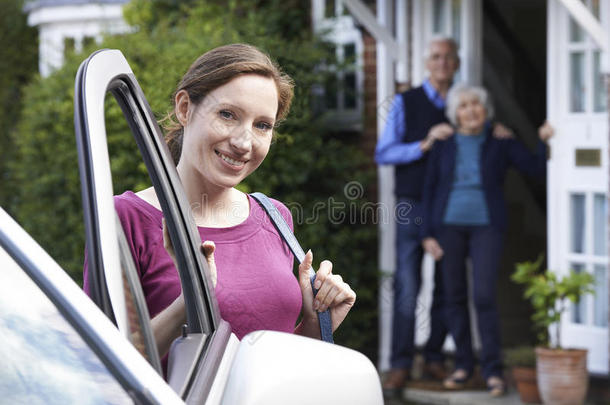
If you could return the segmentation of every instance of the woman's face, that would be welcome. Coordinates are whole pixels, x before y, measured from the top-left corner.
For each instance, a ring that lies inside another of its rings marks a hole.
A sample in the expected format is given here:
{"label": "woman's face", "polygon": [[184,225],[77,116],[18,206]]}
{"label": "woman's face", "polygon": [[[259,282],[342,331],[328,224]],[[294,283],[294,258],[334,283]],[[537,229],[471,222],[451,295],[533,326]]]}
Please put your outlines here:
{"label": "woman's face", "polygon": [[465,134],[479,134],[483,129],[486,118],[486,110],[477,95],[465,93],[461,95],[459,101],[456,112],[458,127],[458,131]]}
{"label": "woman's face", "polygon": [[185,91],[176,94],[176,115],[184,127],[182,152],[178,167],[180,173],[185,169],[189,172],[193,171],[197,177],[194,181],[202,181],[208,186],[216,186],[224,188],[234,187],[250,174],[262,163],[268,152],[272,138],[273,128],[278,107],[278,94],[276,85],[273,79],[253,74],[248,74],[237,77],[226,84],[213,90],[197,105],[190,102]]}

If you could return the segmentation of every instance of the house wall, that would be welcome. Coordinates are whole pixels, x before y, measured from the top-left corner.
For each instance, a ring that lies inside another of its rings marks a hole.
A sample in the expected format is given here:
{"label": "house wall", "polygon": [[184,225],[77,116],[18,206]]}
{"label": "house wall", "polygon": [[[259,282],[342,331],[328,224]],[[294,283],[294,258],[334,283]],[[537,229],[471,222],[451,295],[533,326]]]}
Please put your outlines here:
{"label": "house wall", "polygon": [[39,27],[39,70],[42,76],[47,76],[63,65],[65,52],[64,45],[67,38],[74,40],[75,50],[80,52],[83,42],[86,37],[91,38],[98,42],[102,39],[103,33],[115,34],[129,31],[131,29],[122,18],[122,4],[99,4],[87,3],[71,5],[52,5],[47,5],[34,8],[28,11],[28,25]]}
{"label": "house wall", "polygon": [[[494,74],[489,75],[490,69],[483,67],[485,86],[492,87],[494,79],[508,89],[491,89],[493,94],[505,99],[510,92],[514,100],[498,109],[500,121],[514,127],[522,121],[529,121],[528,125],[515,128],[522,140],[531,147],[537,142],[536,128],[547,115],[544,86],[545,78],[550,71],[546,66],[546,12],[544,2],[533,2],[525,0],[516,0],[510,3],[499,0],[487,0],[482,3],[484,10],[492,5],[499,9],[498,14],[507,22],[512,42],[521,42],[521,50],[509,49],[508,54],[509,61],[494,67]],[[508,279],[516,261],[530,260],[546,249],[544,188],[537,187],[541,193],[536,193],[536,187],[527,184],[513,172],[508,176],[506,191],[511,220],[508,231],[505,253],[500,271],[499,301],[503,328],[503,344],[508,346],[533,341],[533,336],[522,332],[530,330],[529,305],[522,299],[522,291]],[[366,117],[365,150],[372,155],[374,145],[387,109],[376,90],[392,96],[387,82],[378,82],[375,89],[371,84],[375,74],[379,77],[398,77],[397,75],[387,76],[394,67],[377,65],[386,62],[384,45],[377,48],[377,59],[371,54],[364,59]],[[408,9],[415,14],[409,21],[410,34],[408,44],[416,47],[408,50],[409,60],[421,62],[423,26],[427,20],[421,12],[429,3],[416,0],[407,1]],[[391,310],[386,301],[391,300],[391,274],[381,279],[380,302],[381,360],[379,364],[384,370],[384,358],[386,354],[384,331],[387,331]],[[393,239],[392,230],[387,227],[380,227],[380,268],[390,273],[393,268],[393,250],[387,248]],[[542,89],[525,84],[525,79],[532,76],[528,69],[518,66],[524,57],[534,60],[533,66],[541,70]],[[392,199],[387,199],[388,183],[391,173],[382,166],[379,170],[379,199],[386,203]],[[484,28],[483,39],[496,35],[496,39],[483,45],[483,55],[493,59],[498,43],[498,35]],[[416,65],[408,65],[413,68],[405,75],[408,79],[395,84],[395,91],[405,90],[411,83]],[[375,49],[375,41],[364,32],[367,50]],[[484,24],[489,24],[490,15],[484,14],[483,18]],[[390,22],[386,29],[397,35]],[[384,25],[389,22],[378,16],[378,21]],[[515,106],[522,106],[521,111],[513,112]],[[378,114],[370,114],[376,107]],[[506,40],[501,33],[499,41]],[[416,73],[417,83],[421,75]],[[484,61],[483,66],[487,65],[491,61]],[[394,4],[393,1],[379,4]]]}

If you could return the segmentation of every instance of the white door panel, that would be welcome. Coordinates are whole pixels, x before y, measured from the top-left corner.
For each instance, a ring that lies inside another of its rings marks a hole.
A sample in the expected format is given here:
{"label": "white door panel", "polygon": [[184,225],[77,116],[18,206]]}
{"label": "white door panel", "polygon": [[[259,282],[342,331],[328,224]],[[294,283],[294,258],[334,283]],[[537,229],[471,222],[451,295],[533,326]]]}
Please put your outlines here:
{"label": "white door panel", "polygon": [[[549,163],[548,186],[548,267],[562,276],[571,270],[587,271],[597,278],[596,295],[585,296],[579,304],[571,304],[562,318],[561,344],[565,347],[588,348],[588,367],[591,372],[608,373],[608,324],[607,320],[608,272],[607,234],[608,212],[608,115],[600,92],[599,75],[599,50],[585,32],[572,22],[566,9],[558,1],[548,0],[548,58],[547,109],[550,121],[557,131],[551,143],[551,159]],[[600,20],[605,29],[609,30],[610,3],[584,0],[584,2]]]}

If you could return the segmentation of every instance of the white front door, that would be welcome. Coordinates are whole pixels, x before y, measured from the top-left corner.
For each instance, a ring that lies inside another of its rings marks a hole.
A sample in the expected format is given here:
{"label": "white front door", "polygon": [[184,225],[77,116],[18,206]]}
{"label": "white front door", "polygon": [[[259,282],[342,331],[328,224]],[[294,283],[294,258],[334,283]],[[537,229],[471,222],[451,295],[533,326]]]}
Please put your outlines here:
{"label": "white front door", "polygon": [[[578,304],[571,305],[562,318],[561,343],[564,347],[579,347],[588,349],[588,367],[591,372],[608,374],[608,251],[607,247],[608,199],[608,121],[606,88],[601,70],[601,52],[590,37],[574,22],[560,1],[548,0],[547,110],[550,122],[556,128],[556,135],[551,144],[551,157],[548,168],[548,267],[560,275],[567,274],[570,269],[590,272],[596,279],[595,294],[587,296]],[[582,0],[607,30],[610,29],[610,2],[595,0]]]}

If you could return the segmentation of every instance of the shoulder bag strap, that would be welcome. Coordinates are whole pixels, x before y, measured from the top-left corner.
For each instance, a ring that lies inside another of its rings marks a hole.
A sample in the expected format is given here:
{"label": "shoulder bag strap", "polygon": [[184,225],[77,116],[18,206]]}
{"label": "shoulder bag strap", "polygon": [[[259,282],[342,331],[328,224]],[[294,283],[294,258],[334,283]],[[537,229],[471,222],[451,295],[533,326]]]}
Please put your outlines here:
{"label": "shoulder bag strap", "polygon": [[[258,192],[250,194],[263,208],[269,216],[282,238],[288,246],[299,263],[302,263],[305,257],[305,253],[284,218],[267,196]],[[325,342],[333,343],[332,326],[329,309],[323,312],[318,312],[318,318],[320,326],[321,337]],[[309,271],[309,275],[314,297],[317,294],[318,290],[314,288],[315,272],[310,266]]]}

